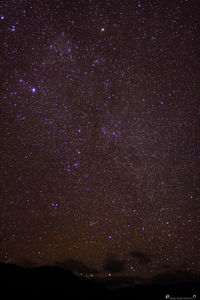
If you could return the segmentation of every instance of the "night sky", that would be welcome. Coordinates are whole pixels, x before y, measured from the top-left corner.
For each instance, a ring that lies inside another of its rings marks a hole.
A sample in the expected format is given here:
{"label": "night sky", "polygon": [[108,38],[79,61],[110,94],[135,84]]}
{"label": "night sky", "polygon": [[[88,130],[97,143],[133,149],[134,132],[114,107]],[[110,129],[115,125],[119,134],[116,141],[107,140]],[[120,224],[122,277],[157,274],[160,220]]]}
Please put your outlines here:
{"label": "night sky", "polygon": [[149,277],[167,270],[179,269],[196,273],[200,272],[199,246],[200,226],[200,128],[199,81],[200,77],[199,52],[199,1],[187,0],[146,1],[140,0],[75,1],[7,0],[0,2],[0,88],[1,114],[0,179],[1,187],[0,210],[0,261],[21,264],[26,263],[66,265],[78,273],[88,268],[87,276],[110,276],[119,275]]}

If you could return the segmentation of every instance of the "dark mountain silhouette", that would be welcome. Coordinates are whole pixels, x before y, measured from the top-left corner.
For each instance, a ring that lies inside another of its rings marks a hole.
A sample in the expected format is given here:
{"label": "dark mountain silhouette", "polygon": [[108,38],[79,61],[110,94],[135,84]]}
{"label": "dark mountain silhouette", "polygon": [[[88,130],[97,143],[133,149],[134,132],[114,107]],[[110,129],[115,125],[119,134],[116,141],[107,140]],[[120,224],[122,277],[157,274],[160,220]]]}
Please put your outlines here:
{"label": "dark mountain silhouette", "polygon": [[46,266],[30,268],[26,267],[26,268],[15,265],[0,263],[0,281],[1,291],[6,289],[7,291],[12,290],[22,291],[26,294],[27,300],[30,295],[28,290],[31,290],[31,294],[36,296],[39,298],[45,296],[57,296],[61,293],[65,295],[65,299],[71,299],[75,297],[81,298],[106,299],[131,299],[135,300],[146,299],[166,299],[165,295],[170,295],[173,297],[191,297],[199,292],[200,280],[200,276],[194,274],[189,272],[177,270],[172,272],[168,272],[155,276],[151,281],[147,282],[138,277],[118,276],[107,278],[102,278],[90,279],[77,276],[70,271],[60,267],[52,266]]}
{"label": "dark mountain silhouette", "polygon": [[68,297],[64,299],[74,299],[74,297],[86,295],[89,297],[95,297],[95,295],[101,298],[109,294],[107,288],[96,282],[87,278],[83,277],[79,277],[64,268],[59,267],[55,266],[45,266],[30,268],[26,267],[26,268],[15,265],[10,264],[6,264],[0,263],[0,282],[1,290],[4,289],[8,292],[13,289],[18,291],[22,291],[28,296],[30,296],[28,290],[31,290],[31,294],[33,294],[38,297],[49,296],[53,296],[57,297],[58,295],[63,294]]}

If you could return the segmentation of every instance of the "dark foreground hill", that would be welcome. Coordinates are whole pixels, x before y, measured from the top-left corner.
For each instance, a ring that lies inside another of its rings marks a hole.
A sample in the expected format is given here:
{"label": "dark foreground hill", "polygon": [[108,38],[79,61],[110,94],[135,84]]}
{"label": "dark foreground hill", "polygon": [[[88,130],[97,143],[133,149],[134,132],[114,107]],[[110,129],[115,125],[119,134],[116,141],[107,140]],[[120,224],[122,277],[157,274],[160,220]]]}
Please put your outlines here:
{"label": "dark foreground hill", "polygon": [[[48,297],[51,296],[56,299],[61,299],[61,294],[64,296],[62,299],[74,299],[75,296],[78,299],[126,299],[138,300],[143,299],[167,299],[165,295],[169,295],[172,297],[189,297],[194,300],[193,295],[197,295],[196,299],[200,299],[200,277],[188,272],[179,271],[171,273],[165,273],[152,279],[151,283],[145,285],[138,284],[133,287],[116,288],[112,289],[108,288],[109,284],[109,279],[103,279],[95,280],[76,276],[72,272],[60,267],[52,266],[47,266],[31,268],[25,268],[15,265],[2,263],[0,266],[0,281],[1,291],[6,290],[8,293],[15,290],[18,295],[21,293],[28,299],[30,295],[34,295],[39,299],[44,297],[44,295]],[[114,278],[112,280],[120,283],[120,277]]]}

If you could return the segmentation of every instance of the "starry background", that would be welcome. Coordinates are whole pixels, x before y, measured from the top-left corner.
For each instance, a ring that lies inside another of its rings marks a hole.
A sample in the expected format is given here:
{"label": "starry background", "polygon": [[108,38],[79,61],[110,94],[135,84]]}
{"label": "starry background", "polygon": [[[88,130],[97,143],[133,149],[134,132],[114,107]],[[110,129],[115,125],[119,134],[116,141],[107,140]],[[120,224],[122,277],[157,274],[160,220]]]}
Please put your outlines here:
{"label": "starry background", "polygon": [[199,257],[200,175],[199,168],[200,154],[199,59],[199,2],[190,0],[156,1],[116,1],[42,1],[6,0],[0,2],[0,43],[1,147],[0,254],[0,262],[19,263],[29,261],[38,264],[57,264],[71,266],[74,271],[80,272],[79,266],[85,266],[89,273],[110,276],[119,273],[147,278],[167,269],[180,269],[198,273],[200,269]]}

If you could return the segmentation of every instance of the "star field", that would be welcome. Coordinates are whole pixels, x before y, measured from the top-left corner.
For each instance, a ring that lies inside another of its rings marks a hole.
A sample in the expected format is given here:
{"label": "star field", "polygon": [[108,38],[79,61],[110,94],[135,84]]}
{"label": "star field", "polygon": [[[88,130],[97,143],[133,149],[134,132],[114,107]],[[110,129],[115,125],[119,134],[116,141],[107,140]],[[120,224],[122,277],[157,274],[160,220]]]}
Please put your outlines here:
{"label": "star field", "polygon": [[[199,59],[198,12],[198,1],[189,0],[161,1],[26,1],[4,0],[0,5],[1,58],[0,62],[1,78],[0,92],[1,98],[1,179],[0,258],[2,262],[21,263],[26,260],[42,264],[61,263],[70,259],[80,262],[98,271],[100,275],[110,277],[114,273],[150,277],[166,268],[187,270],[196,273],[200,271],[199,259],[200,175],[199,169],[200,155]],[[108,262],[111,257],[121,264],[118,272]]]}

